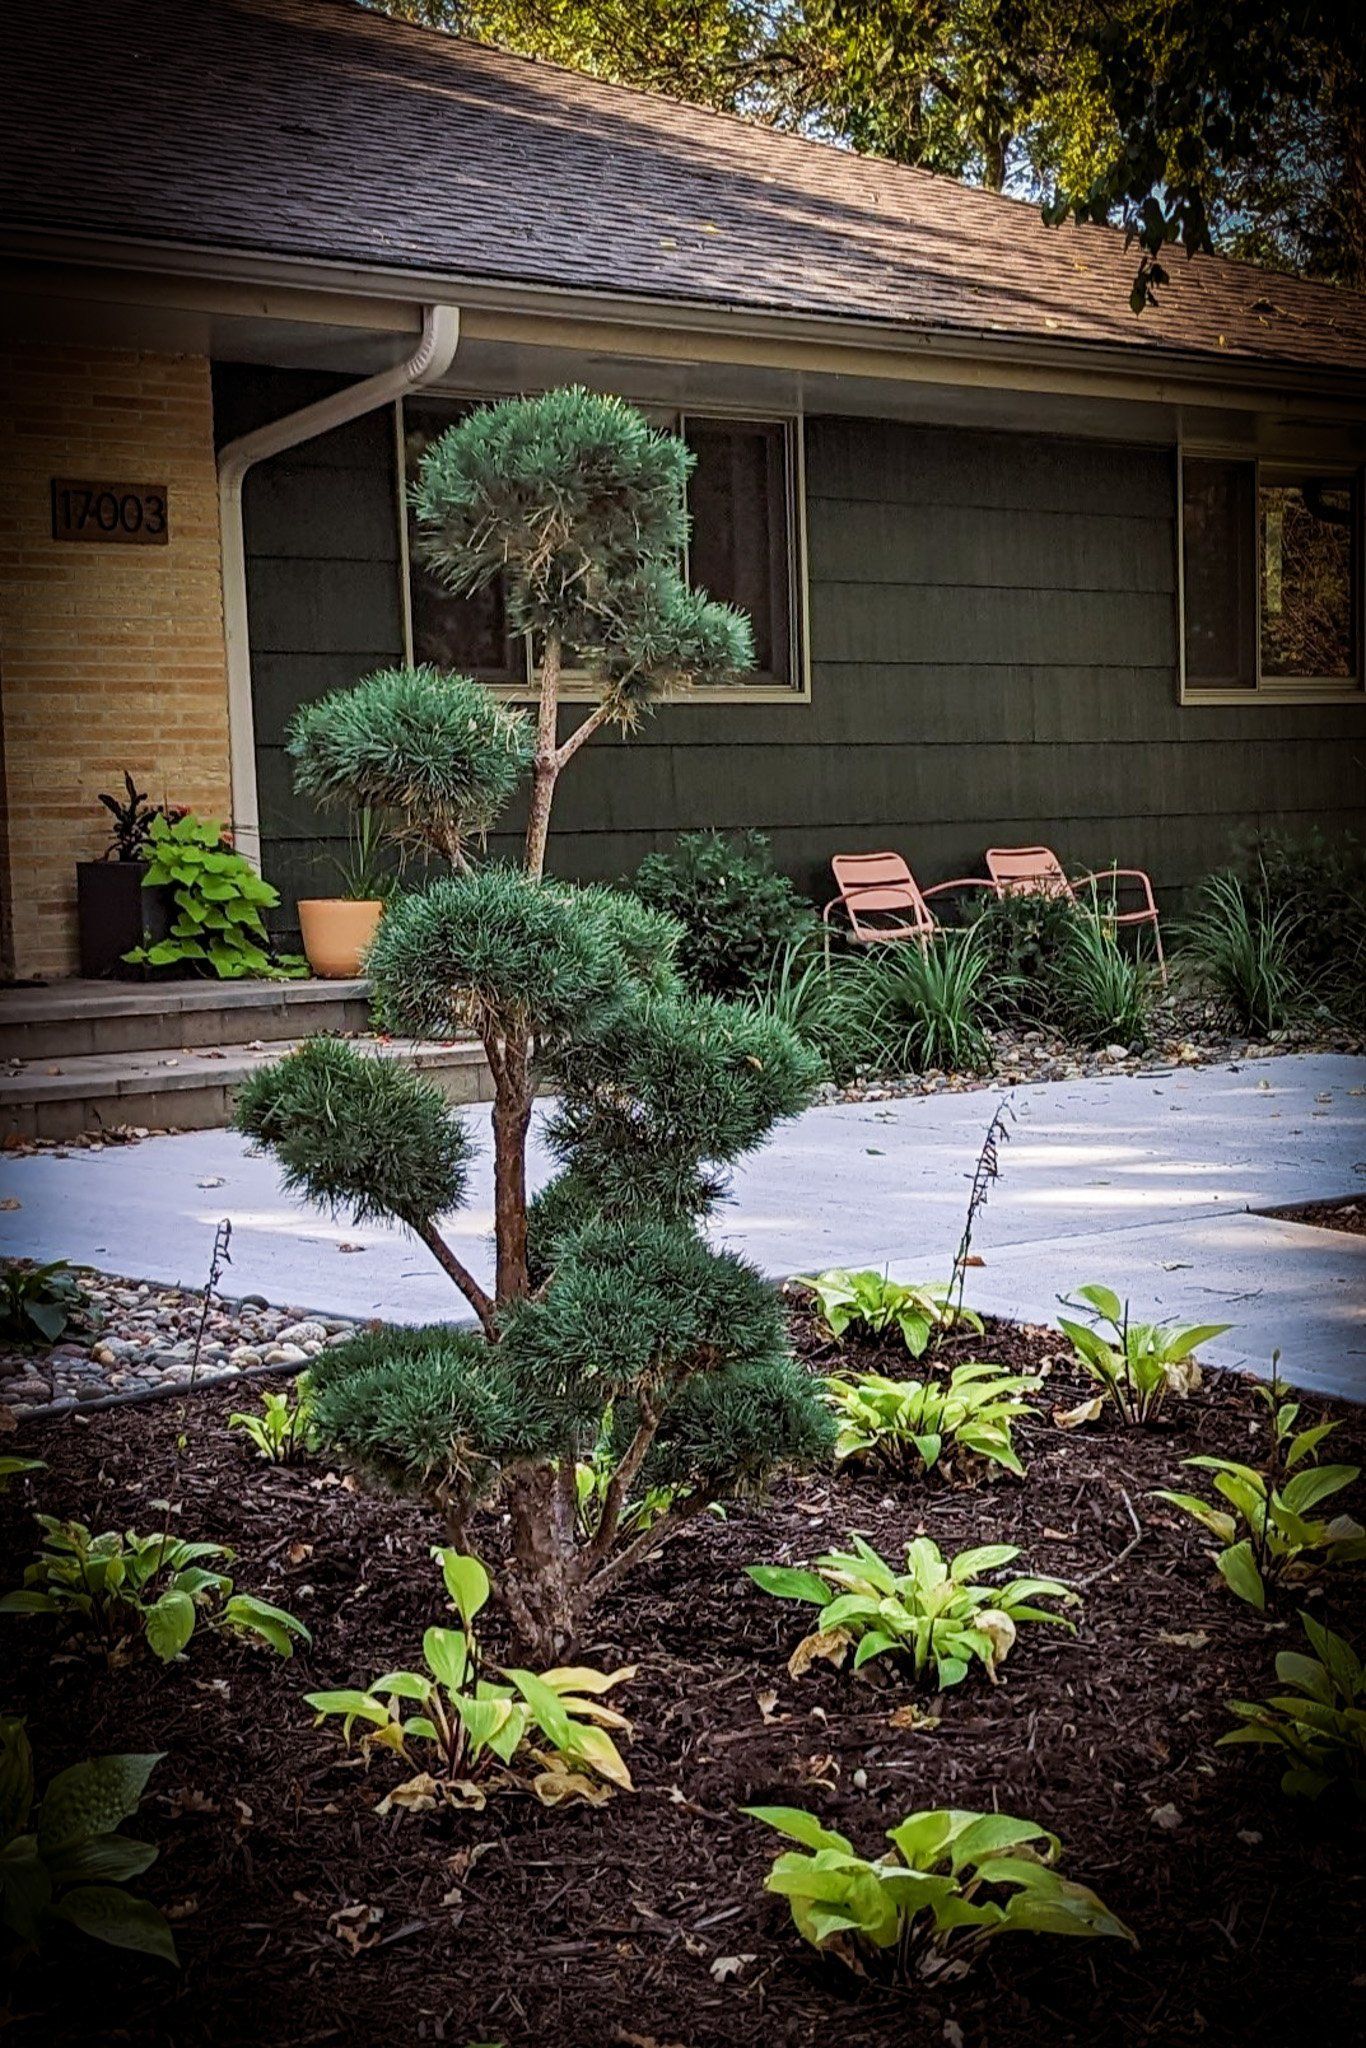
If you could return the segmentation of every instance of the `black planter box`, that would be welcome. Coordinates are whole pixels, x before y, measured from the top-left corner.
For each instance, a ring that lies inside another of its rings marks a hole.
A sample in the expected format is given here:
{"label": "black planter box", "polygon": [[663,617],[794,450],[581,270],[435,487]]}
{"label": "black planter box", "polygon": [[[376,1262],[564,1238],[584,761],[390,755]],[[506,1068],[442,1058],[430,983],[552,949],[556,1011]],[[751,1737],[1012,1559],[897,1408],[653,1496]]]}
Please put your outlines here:
{"label": "black planter box", "polygon": [[172,885],[143,888],[143,862],[87,861],[76,865],[80,969],[83,977],[139,980],[172,978],[185,972],[180,965],[153,969],[127,963],[122,956],[133,948],[152,945],[168,936],[174,913]]}

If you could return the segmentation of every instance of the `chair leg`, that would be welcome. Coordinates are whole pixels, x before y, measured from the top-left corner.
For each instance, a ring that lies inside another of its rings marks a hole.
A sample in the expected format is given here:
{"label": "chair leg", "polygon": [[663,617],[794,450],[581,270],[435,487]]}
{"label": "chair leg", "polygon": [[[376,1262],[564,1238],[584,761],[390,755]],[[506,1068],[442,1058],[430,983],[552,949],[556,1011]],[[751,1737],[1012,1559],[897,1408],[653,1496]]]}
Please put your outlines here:
{"label": "chair leg", "polygon": [[1156,952],[1162,986],[1165,992],[1169,985],[1169,980],[1158,918],[1154,916],[1152,924]]}

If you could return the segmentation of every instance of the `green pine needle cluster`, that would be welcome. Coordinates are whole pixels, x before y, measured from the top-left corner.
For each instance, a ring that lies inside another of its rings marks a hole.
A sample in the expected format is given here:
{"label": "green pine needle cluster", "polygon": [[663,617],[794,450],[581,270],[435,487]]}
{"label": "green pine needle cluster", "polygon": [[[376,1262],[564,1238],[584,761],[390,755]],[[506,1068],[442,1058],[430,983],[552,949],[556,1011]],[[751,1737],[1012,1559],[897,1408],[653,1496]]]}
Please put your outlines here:
{"label": "green pine needle cluster", "polygon": [[531,764],[532,736],[527,716],[468,678],[425,666],[380,670],[352,688],[331,693],[300,708],[290,724],[287,749],[294,762],[295,789],[325,806],[392,817],[399,837],[451,858],[459,856],[467,839],[482,837],[508,804]]}
{"label": "green pine needle cluster", "polygon": [[473,1144],[464,1122],[431,1083],[391,1060],[367,1054],[337,1039],[317,1038],[249,1078],[236,1099],[235,1128],[277,1157],[285,1187],[334,1215],[345,1210],[357,1224],[391,1217],[415,1229],[464,1204]]}

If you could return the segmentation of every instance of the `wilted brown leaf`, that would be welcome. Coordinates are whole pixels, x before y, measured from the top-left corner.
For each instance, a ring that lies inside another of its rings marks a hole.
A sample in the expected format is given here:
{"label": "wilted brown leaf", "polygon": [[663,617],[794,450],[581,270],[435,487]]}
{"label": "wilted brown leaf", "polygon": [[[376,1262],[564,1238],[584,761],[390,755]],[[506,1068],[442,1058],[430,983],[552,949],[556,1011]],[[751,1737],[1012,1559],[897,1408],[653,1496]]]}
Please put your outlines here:
{"label": "wilted brown leaf", "polygon": [[791,1655],[787,1666],[790,1677],[799,1679],[817,1658],[828,1660],[838,1668],[843,1664],[853,1640],[849,1631],[838,1628],[813,1633],[802,1640]]}
{"label": "wilted brown leaf", "polygon": [[1066,1430],[1075,1429],[1098,1419],[1103,1411],[1104,1396],[1095,1396],[1080,1403],[1070,1410],[1055,1407],[1052,1412],[1052,1420],[1058,1428]]}
{"label": "wilted brown leaf", "polygon": [[384,1916],[384,1908],[360,1903],[338,1909],[328,1916],[327,1929],[341,1945],[354,1955],[376,1944],[380,1938],[379,1928]]}

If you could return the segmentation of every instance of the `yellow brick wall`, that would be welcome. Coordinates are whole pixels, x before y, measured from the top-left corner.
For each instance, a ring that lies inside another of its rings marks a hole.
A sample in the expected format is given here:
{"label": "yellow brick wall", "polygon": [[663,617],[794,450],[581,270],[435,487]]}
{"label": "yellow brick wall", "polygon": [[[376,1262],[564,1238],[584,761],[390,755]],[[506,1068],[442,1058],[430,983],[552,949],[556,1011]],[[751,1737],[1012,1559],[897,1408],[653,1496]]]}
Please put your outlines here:
{"label": "yellow brick wall", "polygon": [[[203,358],[90,349],[17,347],[0,350],[0,709],[3,719],[0,885],[8,899],[0,920],[17,974],[55,976],[77,971],[74,862],[100,853],[106,841],[98,792],[119,789],[125,766],[150,795],[226,819],[230,806],[227,694],[209,362]],[[165,547],[53,541],[50,487],[52,477],[168,485],[170,538]]]}

